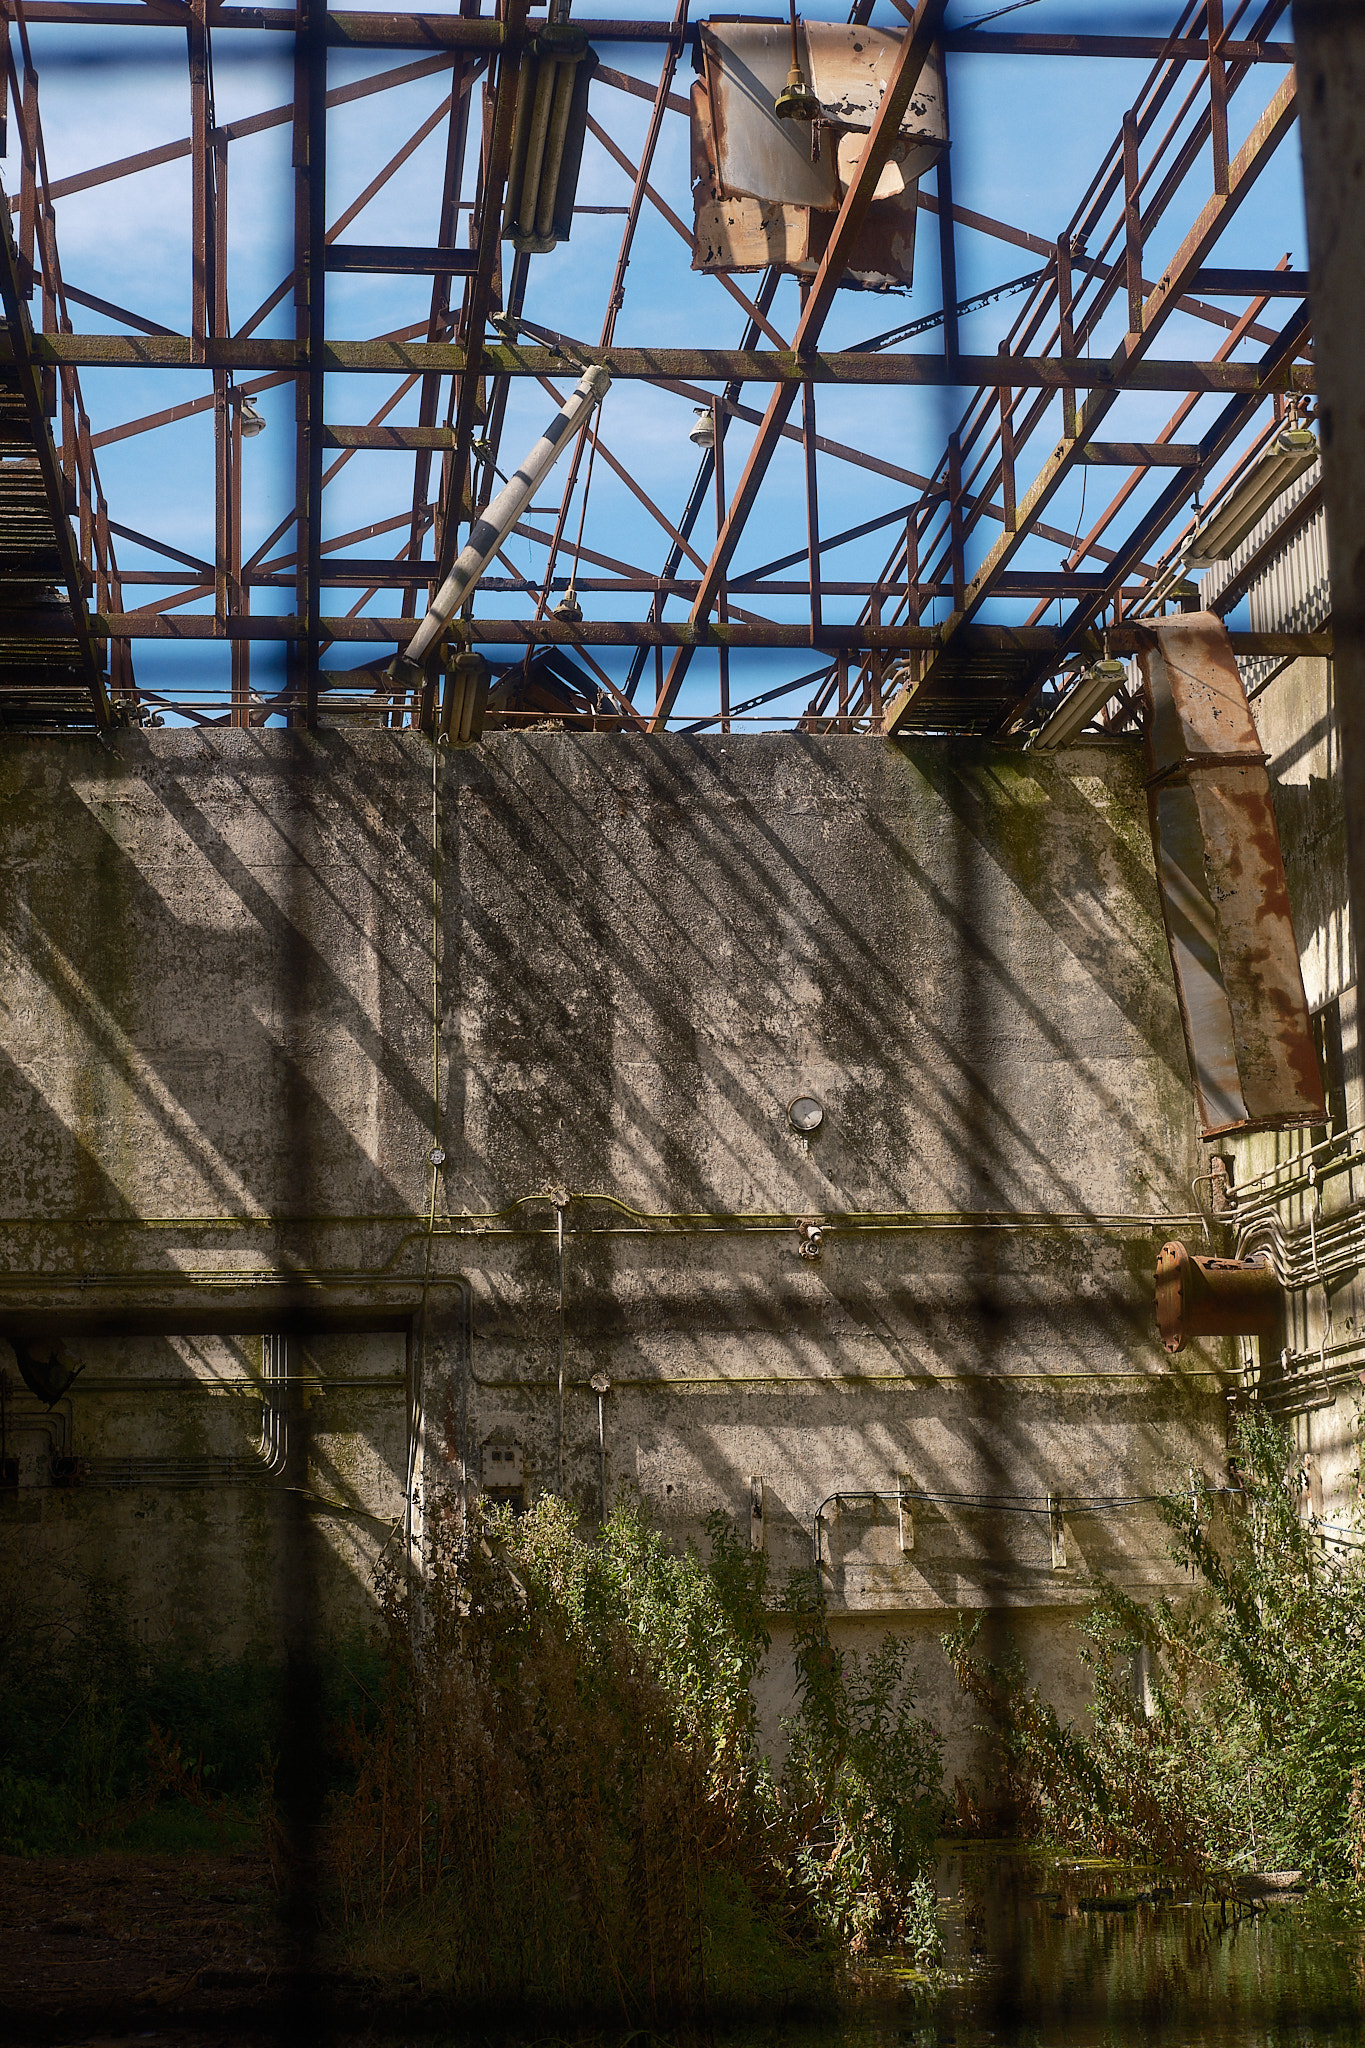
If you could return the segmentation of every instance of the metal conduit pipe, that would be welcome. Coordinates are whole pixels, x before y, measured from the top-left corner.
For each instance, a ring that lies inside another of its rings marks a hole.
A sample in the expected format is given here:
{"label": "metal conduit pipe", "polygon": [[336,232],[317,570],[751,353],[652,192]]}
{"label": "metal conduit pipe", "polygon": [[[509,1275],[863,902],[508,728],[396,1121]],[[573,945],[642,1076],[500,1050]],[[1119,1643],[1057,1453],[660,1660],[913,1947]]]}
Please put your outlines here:
{"label": "metal conduit pipe", "polygon": [[[947,1385],[969,1384],[995,1387],[1017,1382],[1050,1386],[1057,1383],[1139,1383],[1204,1377],[1223,1385],[1229,1375],[1217,1366],[1189,1365],[1168,1372],[1158,1368],[1105,1371],[1050,1371],[1046,1368],[952,1373],[947,1372],[865,1373],[826,1372],[815,1374],[753,1373],[713,1373],[618,1377],[611,1382],[611,1389],[619,1393],[651,1392],[666,1395],[689,1388],[731,1389],[745,1387],[793,1387],[806,1392],[823,1387],[870,1387],[918,1392]],[[487,1391],[526,1392],[544,1391],[549,1382],[519,1376],[475,1374],[472,1382]],[[565,1385],[571,1390],[596,1392],[592,1379],[569,1378]]]}
{"label": "metal conduit pipe", "polygon": [[[1303,1350],[1286,1347],[1271,1362],[1276,1370],[1272,1378],[1264,1368],[1256,1384],[1257,1404],[1275,1413],[1302,1413],[1334,1404],[1344,1387],[1358,1388],[1360,1359],[1365,1350],[1365,1334]],[[1244,1379],[1248,1378],[1250,1368],[1244,1365]]]}
{"label": "metal conduit pipe", "polygon": [[1315,1217],[1306,1224],[1286,1230],[1273,1215],[1259,1218],[1249,1227],[1238,1229],[1237,1244],[1239,1257],[1262,1257],[1271,1265],[1282,1288],[1297,1290],[1346,1278],[1365,1264],[1365,1213],[1358,1209],[1320,1223]]}
{"label": "metal conduit pipe", "polygon": [[[635,1219],[634,1228],[665,1230],[770,1231],[795,1228],[807,1221],[817,1222],[827,1232],[1008,1228],[1081,1233],[1122,1229],[1201,1225],[1208,1220],[1204,1211],[1101,1212],[994,1210],[940,1210],[753,1212],[730,1211],[647,1212],[612,1194],[592,1190],[567,1193],[573,1206],[600,1205]],[[283,1225],[340,1226],[384,1225],[411,1226],[402,1242],[427,1234],[428,1218],[423,1212],[402,1212],[109,1217],[59,1216],[40,1219],[5,1218],[7,1230],[24,1226],[62,1231],[104,1229],[206,1230],[276,1229]],[[550,1193],[540,1189],[517,1197],[497,1211],[455,1212],[436,1225],[436,1235],[462,1236],[502,1221],[525,1206],[550,1204]]]}
{"label": "metal conduit pipe", "polygon": [[[121,1375],[109,1378],[82,1374],[81,1391],[83,1405],[91,1396],[119,1397],[135,1394],[190,1394],[219,1398],[261,1398],[261,1386],[257,1380],[246,1377],[236,1380],[204,1379],[187,1375],[182,1377]],[[378,1374],[316,1376],[290,1373],[287,1383],[305,1385],[311,1392],[325,1394],[344,1392],[392,1392],[406,1386],[405,1376]]]}
{"label": "metal conduit pipe", "polygon": [[[614,1196],[591,1191],[566,1195],[570,1205],[602,1204],[634,1220],[622,1226],[596,1225],[580,1235],[785,1235],[814,1220],[827,1238],[836,1235],[1013,1231],[1080,1236],[1204,1225],[1203,1211],[1084,1213],[1078,1212],[926,1211],[791,1213],[767,1212],[645,1212]],[[374,1266],[290,1266],[289,1282],[315,1289],[385,1284],[408,1286],[422,1277],[394,1272],[407,1247],[442,1239],[556,1236],[555,1223],[498,1226],[525,1206],[551,1204],[548,1193],[537,1191],[520,1196],[496,1212],[463,1212],[435,1224],[413,1215],[161,1217],[134,1219],[48,1219],[44,1228],[123,1227],[190,1230],[265,1229],[291,1225],[410,1224],[386,1259]],[[282,1277],[273,1267],[231,1270],[181,1266],[178,1279],[217,1292],[278,1286]],[[165,1289],[165,1268],[120,1268],[86,1273],[79,1284],[82,1301],[97,1286]],[[51,1269],[7,1272],[5,1287],[53,1290]],[[460,1274],[432,1274],[429,1285],[446,1288],[465,1284]]]}
{"label": "metal conduit pipe", "polygon": [[69,1416],[49,1410],[38,1412],[23,1410],[16,1412],[11,1410],[6,1421],[6,1439],[12,1439],[27,1435],[42,1435],[47,1437],[49,1460],[64,1456],[70,1439]]}
{"label": "metal conduit pipe", "polygon": [[201,1487],[243,1484],[263,1475],[259,1462],[236,1456],[182,1458],[130,1455],[122,1457],[92,1457],[79,1460],[81,1482],[85,1485],[113,1489],[126,1489],[149,1486],[185,1490]]}
{"label": "metal conduit pipe", "polygon": [[[1237,1201],[1219,1218],[1244,1232],[1259,1222],[1277,1220],[1281,1209],[1287,1202],[1312,1198],[1321,1211],[1321,1189],[1339,1173],[1349,1173],[1362,1164],[1362,1155],[1353,1154],[1339,1161],[1309,1171],[1297,1181],[1283,1185],[1253,1202]],[[1339,1215],[1347,1213],[1344,1209],[1334,1212]]]}
{"label": "metal conduit pipe", "polygon": [[538,240],[548,239],[553,228],[559,182],[573,101],[579,56],[561,57],[557,65],[555,90],[547,143],[536,202],[534,233]]}
{"label": "metal conduit pipe", "polygon": [[[1365,1150],[1354,1142],[1365,1136],[1365,1123],[1350,1126],[1295,1154],[1292,1158],[1278,1162],[1261,1174],[1235,1184],[1229,1191],[1239,1217],[1263,1201],[1276,1202],[1289,1192],[1296,1192],[1313,1185],[1324,1173],[1338,1168],[1345,1170],[1365,1158]],[[1318,1160],[1322,1154],[1337,1154],[1320,1164]]]}
{"label": "metal conduit pipe", "polygon": [[536,205],[540,183],[541,171],[550,124],[552,102],[558,70],[557,62],[545,58],[538,67],[516,226],[522,236],[534,236]]}
{"label": "metal conduit pipe", "polygon": [[86,1484],[118,1488],[153,1486],[183,1489],[248,1483],[282,1476],[286,1470],[288,1449],[287,1392],[289,1381],[289,1340],[285,1335],[266,1334],[262,1344],[262,1414],[259,1440],[251,1454],[189,1457],[131,1455],[122,1457],[81,1459],[81,1477]]}
{"label": "metal conduit pipe", "polygon": [[289,1339],[284,1335],[268,1335],[262,1340],[262,1416],[261,1433],[256,1449],[262,1476],[281,1476],[286,1469],[288,1452],[287,1391],[289,1376]]}
{"label": "metal conduit pipe", "polygon": [[517,226],[517,217],[532,114],[536,93],[528,89],[528,74],[524,69],[519,82],[518,97],[515,111],[503,216],[502,237],[509,240]]}
{"label": "metal conduit pipe", "polygon": [[576,24],[543,23],[521,68],[501,232],[523,254],[546,253],[570,234],[586,122],[588,79],[597,61],[588,39]]}

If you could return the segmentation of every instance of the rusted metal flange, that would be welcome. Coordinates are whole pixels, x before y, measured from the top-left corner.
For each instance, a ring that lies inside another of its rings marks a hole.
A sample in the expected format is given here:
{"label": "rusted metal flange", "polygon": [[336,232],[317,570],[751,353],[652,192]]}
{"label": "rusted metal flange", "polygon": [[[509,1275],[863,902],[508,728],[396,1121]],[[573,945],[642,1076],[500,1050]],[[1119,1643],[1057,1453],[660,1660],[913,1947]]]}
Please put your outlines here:
{"label": "rusted metal flange", "polygon": [[1196,1255],[1178,1241],[1164,1244],[1155,1267],[1155,1300],[1157,1323],[1166,1350],[1173,1354],[1182,1350],[1189,1337],[1239,1335],[1265,1337],[1276,1333],[1283,1291],[1271,1266],[1260,1261]]}

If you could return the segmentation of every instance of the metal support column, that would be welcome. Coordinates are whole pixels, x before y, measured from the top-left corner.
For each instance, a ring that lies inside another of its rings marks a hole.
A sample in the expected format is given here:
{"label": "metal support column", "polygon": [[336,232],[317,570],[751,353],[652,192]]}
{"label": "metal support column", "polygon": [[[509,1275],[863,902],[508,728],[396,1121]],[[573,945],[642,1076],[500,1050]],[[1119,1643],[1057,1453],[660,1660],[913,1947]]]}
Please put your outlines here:
{"label": "metal support column", "polygon": [[298,0],[295,55],[294,145],[295,198],[294,331],[307,350],[307,370],[295,383],[297,547],[296,566],[296,610],[301,630],[293,645],[294,717],[301,709],[310,728],[316,723],[320,629],[321,515],[323,459],[323,358],[325,307],[326,56],[327,44],[327,0]]}
{"label": "metal support column", "polygon": [[1359,255],[1365,244],[1365,12],[1356,0],[1294,0],[1293,25],[1302,98],[1302,150],[1311,272],[1311,306],[1320,395],[1319,408],[1335,645],[1336,697],[1345,798],[1352,927],[1357,964],[1365,931],[1365,343],[1365,273]]}

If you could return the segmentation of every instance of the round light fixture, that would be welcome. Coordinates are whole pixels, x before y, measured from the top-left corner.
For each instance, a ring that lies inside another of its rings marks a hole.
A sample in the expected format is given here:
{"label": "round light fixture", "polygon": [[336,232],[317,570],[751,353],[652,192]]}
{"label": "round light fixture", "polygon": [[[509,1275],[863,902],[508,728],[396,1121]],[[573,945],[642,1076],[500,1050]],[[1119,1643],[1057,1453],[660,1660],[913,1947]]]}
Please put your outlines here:
{"label": "round light fixture", "polygon": [[712,408],[697,408],[693,426],[689,429],[688,439],[703,450],[715,447],[715,420]]}
{"label": "round light fixture", "polygon": [[243,399],[240,408],[240,430],[244,438],[252,438],[262,433],[266,426],[266,421],[249,397]]}
{"label": "round light fixture", "polygon": [[788,1105],[788,1118],[792,1128],[803,1134],[810,1134],[819,1128],[823,1121],[824,1111],[819,1101],[809,1095],[800,1095]]}

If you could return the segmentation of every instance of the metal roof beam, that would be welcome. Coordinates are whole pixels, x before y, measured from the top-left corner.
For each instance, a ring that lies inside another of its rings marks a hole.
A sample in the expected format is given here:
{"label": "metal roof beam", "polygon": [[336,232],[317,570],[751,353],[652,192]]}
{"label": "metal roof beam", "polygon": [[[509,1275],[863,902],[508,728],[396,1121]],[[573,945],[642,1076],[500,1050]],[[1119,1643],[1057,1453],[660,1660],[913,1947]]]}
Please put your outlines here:
{"label": "metal roof beam", "polygon": [[[1296,111],[1295,81],[1292,72],[1281,84],[1228,169],[1225,191],[1214,192],[1171,260],[1154,292],[1134,307],[1131,326],[1109,363],[1121,387],[1127,374],[1140,368],[1148,347],[1259,176],[1293,122]],[[1001,574],[1011,562],[1114,401],[1113,390],[1094,389],[1076,418],[1074,433],[1063,436],[1018,504],[1017,525],[997,539],[968,583],[952,616],[941,626],[938,651],[921,677],[901,689],[887,711],[887,731],[893,733],[906,721],[916,698],[934,698],[936,670],[949,665],[949,652],[964,625],[994,592]],[[1291,368],[1292,348],[1272,351],[1272,361]],[[1170,491],[1182,492],[1186,485],[1178,478]],[[1268,373],[1253,371],[1252,392],[1259,388],[1254,378]]]}
{"label": "metal roof beam", "polygon": [[[1198,63],[1207,62],[1207,42],[1200,37],[957,31],[944,34],[943,47],[957,54],[1124,59],[1151,62],[1170,60]],[[452,15],[336,12],[328,16],[328,39],[334,45],[355,48],[428,48],[496,50],[510,40],[501,23]],[[121,4],[121,0],[29,0],[23,12],[30,23],[144,27],[184,26],[187,9],[173,0],[145,0],[139,5]],[[694,26],[680,31],[666,19],[574,18],[593,42],[685,44],[695,39]],[[297,18],[292,8],[218,5],[208,7],[208,25],[216,30],[293,32]],[[1229,39],[1220,46],[1225,62],[1288,64],[1294,61],[1294,45],[1283,41]]]}
{"label": "metal roof beam", "polygon": [[[1221,395],[1258,390],[1310,394],[1317,388],[1311,364],[1286,364],[1272,383],[1260,382],[1254,365],[1213,360],[1096,361],[1079,357],[960,356],[955,376],[940,355],[832,351],[799,356],[790,351],[615,347],[591,351],[617,380],[764,383],[795,387],[804,382],[846,385],[1059,390],[1204,392]],[[310,364],[305,340],[215,337],[200,345],[187,336],[42,333],[32,338],[36,360],[56,366],[304,373]],[[463,375],[470,367],[470,352],[463,344],[340,339],[322,343],[323,369],[330,374]],[[477,371],[484,376],[539,377],[570,374],[581,367],[554,348],[489,345],[477,351]],[[0,366],[15,360],[9,339],[0,334]]]}
{"label": "metal roof beam", "polygon": [[[467,623],[473,642],[486,646],[548,644],[633,648],[639,646],[783,649],[811,647],[809,622],[677,621],[584,621],[570,625],[549,616],[542,618],[474,618]],[[288,640],[299,636],[300,620],[288,615],[235,616],[223,621],[210,614],[156,612],[151,610],[91,615],[95,633],[112,638],[186,640]],[[1051,656],[1073,648],[1088,653],[1101,652],[1101,635],[1087,625],[1074,630],[975,624],[963,644],[975,652]],[[831,649],[902,651],[931,649],[937,641],[934,627],[827,622],[819,630],[817,646]],[[381,615],[323,617],[319,622],[322,640],[341,643],[403,644],[415,633],[419,620]],[[1331,631],[1299,633],[1247,632],[1230,635],[1238,654],[1331,655],[1333,643]],[[1147,642],[1142,624],[1126,622],[1105,632],[1113,653],[1132,653]],[[58,633],[48,613],[23,614],[23,628],[37,639]]]}

